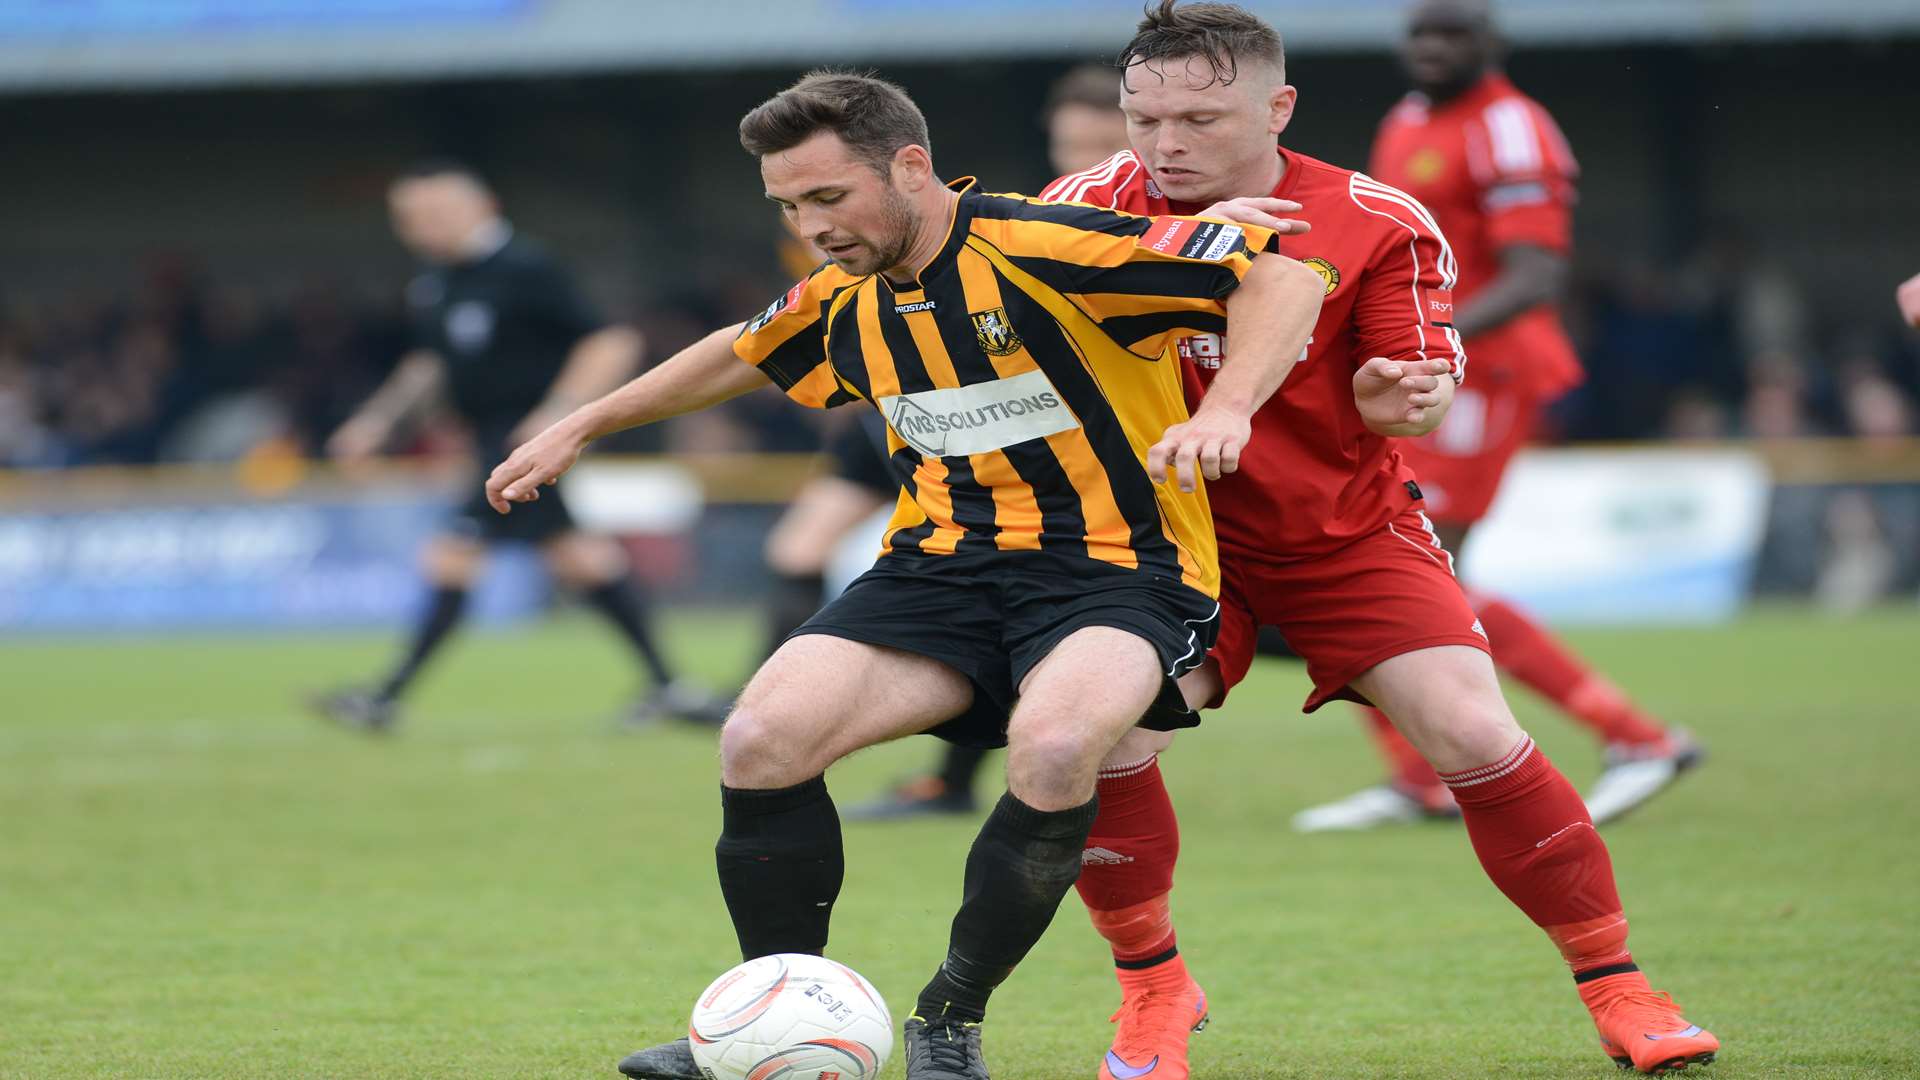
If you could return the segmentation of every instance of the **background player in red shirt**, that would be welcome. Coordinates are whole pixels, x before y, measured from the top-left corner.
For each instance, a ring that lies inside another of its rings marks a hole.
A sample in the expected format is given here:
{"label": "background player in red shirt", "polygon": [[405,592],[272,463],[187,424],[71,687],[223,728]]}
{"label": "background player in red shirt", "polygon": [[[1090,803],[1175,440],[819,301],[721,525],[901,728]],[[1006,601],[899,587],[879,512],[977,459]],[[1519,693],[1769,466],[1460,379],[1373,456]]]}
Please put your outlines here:
{"label": "background player in red shirt", "polygon": [[[1510,459],[1532,432],[1547,405],[1582,380],[1582,370],[1556,310],[1567,280],[1577,164],[1547,110],[1515,88],[1496,67],[1500,49],[1486,6],[1475,0],[1425,0],[1411,9],[1402,58],[1415,90],[1384,120],[1373,149],[1370,174],[1424,203],[1451,243],[1459,264],[1455,323],[1473,360],[1474,382],[1461,390],[1443,428],[1400,449],[1419,478],[1437,534],[1448,551],[1459,551],[1472,524],[1486,514]],[[1468,591],[1501,668],[1593,730],[1603,744],[1606,766],[1585,799],[1596,824],[1612,820],[1655,795],[1701,759],[1700,749],[1689,736],[1651,717],[1532,618],[1503,599]],[[1369,710],[1372,731],[1392,773],[1389,783],[1299,814],[1293,824],[1301,829],[1360,828],[1454,812],[1452,796],[1433,769],[1378,710]]]}
{"label": "background player in red shirt", "polygon": [[[1183,682],[1189,702],[1218,702],[1248,669],[1257,623],[1275,625],[1307,663],[1314,686],[1307,710],[1336,697],[1380,704],[1435,766],[1458,799],[1476,853],[1493,882],[1549,935],[1569,965],[1610,1056],[1646,1071],[1710,1059],[1719,1044],[1652,991],[1626,949],[1627,928],[1608,855],[1577,792],[1519,728],[1507,707],[1472,611],[1421,511],[1420,493],[1392,438],[1426,433],[1444,411],[1452,381],[1465,363],[1452,319],[1453,256],[1426,211],[1411,197],[1368,178],[1275,146],[1294,110],[1278,34],[1243,8],[1162,0],[1121,55],[1131,151],[1050,185],[1042,195],[1149,214],[1193,210],[1262,223],[1287,200],[1302,205],[1314,228],[1279,238],[1283,252],[1319,270],[1327,293],[1306,354],[1252,422],[1254,434],[1234,472],[1208,483],[1223,563],[1221,633],[1208,665]],[[1136,729],[1106,761],[1078,890],[1114,954],[1124,995],[1115,1040],[1099,1071],[1107,1080],[1185,1080],[1187,1032],[1205,1022],[1207,1002],[1179,956],[1168,903],[1179,833],[1155,757],[1169,736]],[[1220,339],[1202,334],[1179,343],[1192,394],[1198,394],[1219,362]]]}

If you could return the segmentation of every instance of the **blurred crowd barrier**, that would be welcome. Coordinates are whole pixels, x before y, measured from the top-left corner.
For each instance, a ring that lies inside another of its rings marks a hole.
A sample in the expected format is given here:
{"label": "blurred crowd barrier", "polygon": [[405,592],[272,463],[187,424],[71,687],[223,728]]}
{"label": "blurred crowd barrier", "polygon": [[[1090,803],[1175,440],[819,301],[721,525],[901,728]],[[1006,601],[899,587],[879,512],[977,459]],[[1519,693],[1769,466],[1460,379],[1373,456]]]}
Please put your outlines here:
{"label": "blurred crowd barrier", "polygon": [[[1793,597],[1843,612],[1891,601],[1911,603],[1920,587],[1920,438],[1891,440],[1800,439],[1531,450],[1519,460],[1491,516],[1461,554],[1466,579],[1516,596],[1559,621],[1719,620],[1732,616],[1754,597]],[[0,632],[22,633],[211,629],[310,629],[388,624],[414,610],[422,595],[415,553],[476,478],[463,464],[435,460],[391,463],[354,476],[292,457],[229,465],[132,466],[0,472]],[[582,522],[624,537],[645,580],[666,600],[680,604],[739,605],[756,603],[767,577],[760,558],[764,534],[788,498],[819,466],[811,454],[689,454],[592,456],[564,482]],[[483,620],[509,622],[543,612],[557,600],[532,551],[499,548],[476,602]],[[877,536],[864,533],[850,539],[840,563],[856,567],[876,551]]]}

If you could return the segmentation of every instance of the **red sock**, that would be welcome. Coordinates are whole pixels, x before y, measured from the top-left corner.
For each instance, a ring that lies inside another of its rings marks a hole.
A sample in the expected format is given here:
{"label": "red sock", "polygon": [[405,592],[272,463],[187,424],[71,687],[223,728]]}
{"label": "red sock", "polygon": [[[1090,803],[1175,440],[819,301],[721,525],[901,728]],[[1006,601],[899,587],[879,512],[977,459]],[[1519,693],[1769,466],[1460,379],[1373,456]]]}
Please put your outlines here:
{"label": "red sock", "polygon": [[1632,962],[1626,946],[1627,927],[1608,854],[1577,791],[1527,736],[1498,761],[1482,767],[1442,776],[1457,800],[1474,849],[1492,882],[1550,936],[1576,975]]}
{"label": "red sock", "polygon": [[1100,806],[1083,854],[1082,869],[1076,887],[1099,932],[1109,941],[1117,961],[1130,962],[1152,959],[1175,950],[1176,940],[1167,900],[1179,851],[1179,832],[1173,808],[1155,757],[1143,762],[1102,771],[1097,786]]}
{"label": "red sock", "polygon": [[1490,643],[1498,666],[1596,732],[1608,742],[1639,744],[1661,742],[1665,737],[1664,725],[1641,711],[1612,684],[1589,667],[1532,618],[1506,601],[1476,593],[1468,594]]}
{"label": "red sock", "polygon": [[1443,782],[1428,761],[1404,737],[1385,714],[1376,708],[1364,708],[1369,731],[1381,755],[1387,761],[1394,784],[1406,794],[1422,798],[1429,803],[1442,804],[1449,800],[1429,798],[1443,788]]}

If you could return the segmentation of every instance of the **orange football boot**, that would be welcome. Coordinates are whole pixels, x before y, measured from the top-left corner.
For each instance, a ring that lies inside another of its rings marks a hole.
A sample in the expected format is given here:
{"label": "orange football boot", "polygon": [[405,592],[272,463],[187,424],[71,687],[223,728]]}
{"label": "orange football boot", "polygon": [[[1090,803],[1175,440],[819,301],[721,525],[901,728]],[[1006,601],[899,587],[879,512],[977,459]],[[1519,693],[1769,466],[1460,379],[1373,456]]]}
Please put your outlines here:
{"label": "orange football boot", "polygon": [[1621,1068],[1657,1075],[1712,1063],[1721,1044],[1714,1035],[1683,1017],[1680,1006],[1666,993],[1652,990],[1643,973],[1633,970],[1583,983],[1577,989],[1592,1015],[1605,1053]]}
{"label": "orange football boot", "polygon": [[1159,968],[1180,964],[1177,972],[1158,970],[1147,972],[1119,971],[1124,1001],[1110,1019],[1119,1026],[1098,1072],[1099,1080],[1189,1080],[1188,1045],[1190,1034],[1202,1030],[1208,1023],[1208,1006],[1204,990],[1185,972],[1184,963],[1178,958]]}

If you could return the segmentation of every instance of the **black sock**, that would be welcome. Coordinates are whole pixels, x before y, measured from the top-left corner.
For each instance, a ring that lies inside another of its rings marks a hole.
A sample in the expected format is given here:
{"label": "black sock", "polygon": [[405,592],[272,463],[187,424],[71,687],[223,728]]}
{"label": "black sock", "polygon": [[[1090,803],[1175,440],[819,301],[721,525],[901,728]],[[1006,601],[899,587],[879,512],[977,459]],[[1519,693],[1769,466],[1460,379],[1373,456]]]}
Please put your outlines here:
{"label": "black sock", "polygon": [[722,786],[723,830],[715,852],[721,886],[745,960],[778,953],[822,953],[827,943],[832,904],[837,898],[845,873],[840,822],[822,776],[792,787],[773,790],[742,790]]}
{"label": "black sock", "polygon": [[428,603],[415,626],[407,651],[400,664],[381,685],[376,694],[380,699],[391,701],[399,696],[463,617],[469,591],[459,587],[437,587],[432,592]]}
{"label": "black sock", "polygon": [[979,832],[966,863],[964,900],[953,922],[948,957],[917,1000],[916,1014],[928,1020],[941,1015],[967,1022],[984,1020],[987,998],[1045,933],[1062,899],[1079,875],[1082,853],[1097,811],[1098,797],[1080,806],[1057,812],[1036,811],[1009,793],[1003,796]]}
{"label": "black sock", "polygon": [[767,610],[767,640],[765,654],[769,656],[776,651],[790,634],[815,614],[823,604],[824,580],[822,575],[796,575],[778,574],[770,592]]}
{"label": "black sock", "polygon": [[949,743],[945,748],[938,775],[949,793],[970,794],[976,776],[988,753],[986,749]]}
{"label": "black sock", "polygon": [[656,686],[663,686],[672,681],[671,675],[653,638],[647,622],[645,605],[633,576],[629,574],[618,579],[585,591],[583,598],[619,628],[639,656]]}

